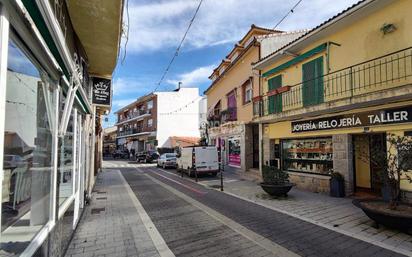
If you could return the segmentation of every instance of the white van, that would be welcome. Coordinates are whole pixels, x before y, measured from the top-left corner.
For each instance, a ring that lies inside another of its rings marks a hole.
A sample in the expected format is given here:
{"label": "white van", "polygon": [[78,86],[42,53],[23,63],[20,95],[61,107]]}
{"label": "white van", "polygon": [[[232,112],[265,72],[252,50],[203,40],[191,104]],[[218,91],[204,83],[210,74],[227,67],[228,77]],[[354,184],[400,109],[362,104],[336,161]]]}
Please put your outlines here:
{"label": "white van", "polygon": [[195,146],[193,147],[185,147],[180,149],[181,153],[178,154],[177,163],[177,169],[186,173],[190,176],[193,176],[195,171],[199,174],[210,174],[215,176],[219,172],[218,153],[216,146]]}

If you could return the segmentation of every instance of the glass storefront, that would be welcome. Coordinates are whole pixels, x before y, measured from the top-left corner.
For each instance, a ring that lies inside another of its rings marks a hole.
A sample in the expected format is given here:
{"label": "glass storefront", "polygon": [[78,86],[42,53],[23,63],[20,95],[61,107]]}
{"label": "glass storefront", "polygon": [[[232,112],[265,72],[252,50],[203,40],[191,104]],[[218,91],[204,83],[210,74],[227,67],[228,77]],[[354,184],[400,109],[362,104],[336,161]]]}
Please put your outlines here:
{"label": "glass storefront", "polygon": [[321,174],[325,175],[330,173],[333,168],[333,156],[332,137],[327,138],[298,139],[288,140],[282,140],[282,157],[283,169],[289,171]]}
{"label": "glass storefront", "polygon": [[[59,190],[59,204],[62,204],[68,198],[73,194],[73,177],[74,161],[73,157],[74,145],[73,147],[74,141],[73,114],[72,114],[69,121],[66,134],[63,136],[59,137],[58,156],[58,168]],[[63,106],[59,109],[63,111]],[[62,106],[65,102],[61,101]]]}
{"label": "glass storefront", "polygon": [[8,45],[8,52],[7,77],[3,166],[4,177],[2,185],[1,244],[0,252],[1,256],[18,254],[25,249],[35,234],[48,222],[50,217],[51,189],[51,179],[53,163],[53,132],[56,127],[55,119],[57,91],[52,82],[41,80],[40,71],[26,53],[25,49],[21,48],[19,42],[14,40],[12,35]]}
{"label": "glass storefront", "polygon": [[229,165],[234,165],[232,166],[240,167],[241,165],[241,158],[240,154],[241,154],[240,142],[240,138],[236,137],[234,138],[229,138],[228,141],[228,149]]}

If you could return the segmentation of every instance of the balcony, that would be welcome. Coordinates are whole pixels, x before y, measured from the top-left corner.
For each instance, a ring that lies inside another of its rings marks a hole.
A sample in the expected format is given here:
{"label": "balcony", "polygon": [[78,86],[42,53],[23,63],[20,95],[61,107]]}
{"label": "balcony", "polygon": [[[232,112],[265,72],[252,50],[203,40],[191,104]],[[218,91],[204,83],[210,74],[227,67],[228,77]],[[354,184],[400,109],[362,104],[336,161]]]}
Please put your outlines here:
{"label": "balcony", "polygon": [[139,110],[135,112],[132,112],[121,119],[119,117],[117,124],[115,125],[119,125],[125,123],[129,121],[133,121],[143,119],[143,118],[151,115],[152,111],[152,109],[148,109],[150,110]]}
{"label": "balcony", "polygon": [[222,124],[232,121],[236,121],[237,119],[237,108],[235,107],[231,107],[233,108],[229,108],[220,112],[220,111],[215,114],[210,114],[207,119],[211,128],[216,127],[218,127]]}
{"label": "balcony", "polygon": [[117,138],[119,138],[131,136],[137,135],[150,134],[151,132],[152,131],[145,130],[141,128],[132,128],[134,129],[129,129],[122,131],[118,131],[117,134]]}
{"label": "balcony", "polygon": [[406,94],[412,94],[412,89],[403,86],[412,84],[412,47],[395,52],[348,67],[295,85],[278,88],[254,99],[254,118],[276,119],[298,115],[304,115],[310,112],[314,112],[334,108],[337,110],[346,108],[354,104],[381,100],[385,98],[394,97],[400,98]]}
{"label": "balcony", "polygon": [[237,119],[237,109],[236,107],[232,107],[222,111],[221,114],[221,123],[223,124],[232,121],[236,121]]}

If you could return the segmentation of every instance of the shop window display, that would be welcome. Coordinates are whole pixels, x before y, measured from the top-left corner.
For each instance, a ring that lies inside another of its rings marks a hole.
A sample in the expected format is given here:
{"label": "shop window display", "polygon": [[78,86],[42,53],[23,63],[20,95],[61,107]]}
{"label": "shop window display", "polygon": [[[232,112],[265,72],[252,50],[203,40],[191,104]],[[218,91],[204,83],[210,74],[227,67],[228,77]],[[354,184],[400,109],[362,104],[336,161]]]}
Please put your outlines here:
{"label": "shop window display", "polygon": [[240,144],[240,138],[230,138],[229,140],[228,138],[229,150],[229,165],[233,165],[234,166],[239,167],[241,166],[241,162],[240,151],[241,153]]}
{"label": "shop window display", "polygon": [[0,252],[1,256],[17,255],[23,251],[37,232],[49,221],[50,203],[50,189],[52,169],[52,160],[53,132],[55,128],[56,90],[51,81],[45,81],[41,79],[40,72],[16,41],[10,39],[8,47],[7,83],[6,94],[3,168],[4,176],[2,184],[1,243]]}
{"label": "shop window display", "polygon": [[290,171],[303,172],[321,174],[327,175],[332,171],[333,167],[333,157],[332,138],[315,138],[313,139],[306,139],[286,140],[282,140],[282,144],[283,152],[282,156],[283,162],[283,169]]}

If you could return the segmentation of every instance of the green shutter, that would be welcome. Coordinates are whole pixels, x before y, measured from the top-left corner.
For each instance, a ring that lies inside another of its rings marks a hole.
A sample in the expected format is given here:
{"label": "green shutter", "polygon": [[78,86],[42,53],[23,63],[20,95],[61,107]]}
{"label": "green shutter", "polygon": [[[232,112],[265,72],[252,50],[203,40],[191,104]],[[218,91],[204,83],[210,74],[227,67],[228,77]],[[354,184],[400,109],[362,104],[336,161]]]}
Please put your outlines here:
{"label": "green shutter", "polygon": [[324,94],[323,83],[323,57],[315,59],[302,65],[302,82],[303,80],[302,88],[302,92],[303,106],[309,106],[318,104],[323,103],[324,99],[323,94]]}
{"label": "green shutter", "polygon": [[[268,107],[268,112],[269,114],[278,113],[282,111],[282,95],[280,94],[277,95],[269,96]],[[268,91],[270,91],[281,87],[282,85],[282,76],[280,75],[277,76],[272,78],[268,80]]]}

